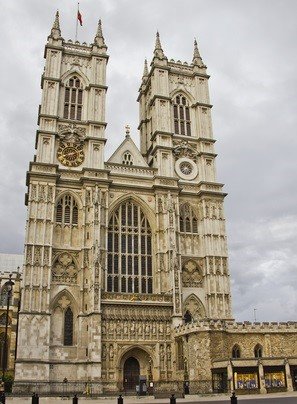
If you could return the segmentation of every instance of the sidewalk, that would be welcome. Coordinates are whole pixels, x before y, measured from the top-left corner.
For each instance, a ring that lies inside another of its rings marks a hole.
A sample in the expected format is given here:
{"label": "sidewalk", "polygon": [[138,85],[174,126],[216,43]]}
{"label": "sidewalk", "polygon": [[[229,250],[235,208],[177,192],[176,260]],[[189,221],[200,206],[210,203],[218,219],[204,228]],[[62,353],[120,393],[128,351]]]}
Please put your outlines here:
{"label": "sidewalk", "polygon": [[[205,402],[213,402],[226,401],[230,402],[230,394],[220,395],[202,396],[192,395],[188,395],[183,399],[177,399],[177,404],[183,404]],[[124,404],[169,404],[169,397],[165,399],[155,399],[151,396],[145,397],[136,397],[128,396],[124,398]],[[269,394],[242,395],[238,396],[238,402],[243,399],[248,400],[253,400],[258,399],[269,400],[270,398],[285,397],[296,397],[297,402],[297,391],[294,392],[289,392]],[[117,404],[117,397],[86,398],[79,397],[78,404]],[[54,404],[58,403],[63,404],[63,403],[68,404],[72,403],[72,398],[50,397],[41,397],[39,400],[39,404]],[[19,397],[15,398],[7,396],[6,403],[20,404],[31,403],[31,398],[25,398]]]}

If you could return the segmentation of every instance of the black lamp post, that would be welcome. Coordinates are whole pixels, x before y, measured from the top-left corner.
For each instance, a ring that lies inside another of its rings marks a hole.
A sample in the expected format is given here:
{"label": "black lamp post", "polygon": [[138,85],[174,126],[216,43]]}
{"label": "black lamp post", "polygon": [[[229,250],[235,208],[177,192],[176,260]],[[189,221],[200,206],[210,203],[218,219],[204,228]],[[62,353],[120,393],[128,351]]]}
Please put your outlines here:
{"label": "black lamp post", "polygon": [[6,313],[5,330],[3,347],[2,354],[2,380],[4,383],[5,376],[5,372],[7,368],[8,356],[8,346],[7,341],[8,327],[9,313],[9,309],[10,301],[12,293],[12,288],[14,284],[15,283],[11,280],[12,274],[9,274],[9,279],[5,284],[7,291],[7,300]]}

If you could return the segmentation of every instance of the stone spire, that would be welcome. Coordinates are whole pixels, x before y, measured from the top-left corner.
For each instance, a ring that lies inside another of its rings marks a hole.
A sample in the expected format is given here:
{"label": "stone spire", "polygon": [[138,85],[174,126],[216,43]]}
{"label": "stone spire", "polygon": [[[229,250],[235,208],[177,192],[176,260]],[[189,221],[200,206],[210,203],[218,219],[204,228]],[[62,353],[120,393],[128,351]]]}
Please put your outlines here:
{"label": "stone spire", "polygon": [[194,65],[205,68],[206,67],[202,60],[198,47],[196,39],[194,39],[194,46],[193,61],[192,61]]}
{"label": "stone spire", "polygon": [[61,37],[60,23],[59,20],[59,12],[57,9],[54,22],[51,30],[51,34],[50,36],[56,39]]}
{"label": "stone spire", "polygon": [[157,30],[156,39],[154,53],[154,57],[158,58],[159,59],[165,59],[165,57],[161,44],[159,32]]}
{"label": "stone spire", "polygon": [[106,51],[107,47],[103,36],[102,28],[102,24],[101,19],[99,19],[98,23],[97,32],[94,41],[95,45],[96,45],[100,48],[105,48]]}

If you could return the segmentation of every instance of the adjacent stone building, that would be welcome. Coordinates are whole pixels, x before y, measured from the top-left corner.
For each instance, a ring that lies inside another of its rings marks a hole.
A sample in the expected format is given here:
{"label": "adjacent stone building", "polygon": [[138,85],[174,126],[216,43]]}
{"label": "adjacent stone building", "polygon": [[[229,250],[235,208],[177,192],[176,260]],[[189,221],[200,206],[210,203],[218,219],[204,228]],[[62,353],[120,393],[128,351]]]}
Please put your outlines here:
{"label": "adjacent stone building", "polygon": [[296,324],[265,324],[235,323],[232,317],[230,287],[223,201],[225,196],[223,185],[217,182],[208,85],[209,77],[195,41],[192,63],[168,60],[163,51],[158,33],[150,69],[145,63],[138,99],[140,107],[140,151],[130,137],[130,129],[126,126],[126,137],[107,162],[104,158],[106,121],[105,114],[107,50],[100,22],[92,45],[62,39],[58,12],[45,48],[45,68],[42,77],[42,96],[36,138],[36,153],[27,174],[28,193],[26,198],[28,211],[19,331],[15,377],[15,389],[36,389],[36,381],[44,391],[55,388],[63,380],[79,392],[91,388],[94,393],[135,389],[136,385],[146,384],[153,390],[181,390],[184,384],[192,393],[241,389],[252,389],[266,392],[267,387],[293,389],[292,376],[296,377]]}

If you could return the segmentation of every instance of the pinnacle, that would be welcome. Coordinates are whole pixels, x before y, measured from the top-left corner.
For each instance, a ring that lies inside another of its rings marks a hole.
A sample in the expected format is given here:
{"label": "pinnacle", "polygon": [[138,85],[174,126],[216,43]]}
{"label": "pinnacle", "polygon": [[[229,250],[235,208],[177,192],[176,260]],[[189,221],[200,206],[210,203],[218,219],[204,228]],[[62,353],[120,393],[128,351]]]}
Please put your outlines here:
{"label": "pinnacle", "polygon": [[164,59],[165,57],[161,44],[159,32],[157,31],[156,35],[156,39],[154,52],[154,56],[160,59]]}
{"label": "pinnacle", "polygon": [[102,23],[101,19],[99,19],[98,24],[97,31],[94,42],[96,42],[94,43],[100,47],[105,48],[106,48],[105,42],[102,29]]}
{"label": "pinnacle", "polygon": [[143,77],[147,77],[148,75],[148,67],[147,60],[145,57],[144,66]]}
{"label": "pinnacle", "polygon": [[195,37],[194,41],[194,45],[193,60],[193,64],[196,65],[200,67],[206,67],[203,62],[199,51],[197,41]]}
{"label": "pinnacle", "polygon": [[57,10],[55,15],[55,19],[51,30],[51,36],[56,39],[60,37],[61,35],[60,25],[59,18],[59,11]]}

